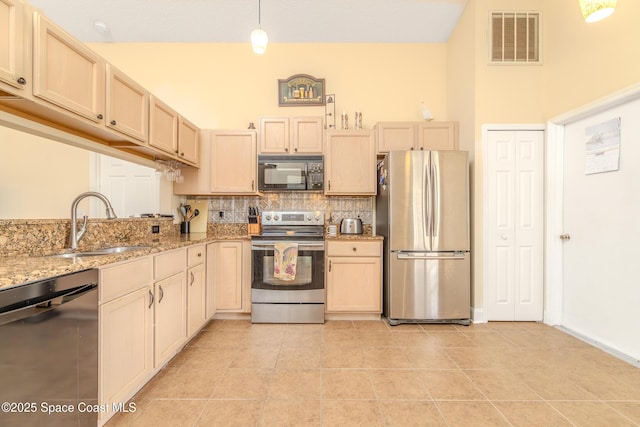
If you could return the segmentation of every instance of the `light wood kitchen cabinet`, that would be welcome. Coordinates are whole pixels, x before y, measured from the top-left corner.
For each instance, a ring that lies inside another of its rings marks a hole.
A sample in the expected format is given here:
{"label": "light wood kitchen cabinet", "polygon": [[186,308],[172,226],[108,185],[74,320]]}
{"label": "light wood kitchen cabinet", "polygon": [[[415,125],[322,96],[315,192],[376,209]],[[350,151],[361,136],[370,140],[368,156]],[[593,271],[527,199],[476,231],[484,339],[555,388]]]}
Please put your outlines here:
{"label": "light wood kitchen cabinet", "polygon": [[106,126],[114,130],[144,143],[148,143],[149,131],[149,92],[125,74],[110,64],[107,64],[106,99]]}
{"label": "light wood kitchen cabinet", "polygon": [[188,264],[187,275],[187,338],[193,337],[198,330],[204,325],[207,319],[206,312],[206,291],[205,268],[206,249],[204,244],[188,248],[187,253]]}
{"label": "light wood kitchen cabinet", "polygon": [[210,149],[210,194],[230,195],[235,194],[257,194],[257,136],[255,131],[249,130],[233,130],[229,131],[214,131],[211,136]]}
{"label": "light wood kitchen cabinet", "polygon": [[418,141],[418,145],[421,149],[428,150],[459,150],[458,133],[458,122],[440,122],[432,121],[432,122],[419,123],[417,133]]}
{"label": "light wood kitchen cabinet", "polygon": [[30,86],[30,79],[31,75],[28,59],[31,51],[30,47],[29,30],[31,28],[25,4],[22,0],[0,0],[0,96],[4,92],[11,94],[24,95],[26,87]]}
{"label": "light wood kitchen cabinet", "polygon": [[325,176],[324,191],[326,195],[369,195],[376,194],[376,171],[375,132],[368,130],[337,130],[326,132],[324,167]]}
{"label": "light wood kitchen cabinet", "polygon": [[154,293],[155,297],[154,306],[154,367],[159,368],[174,355],[182,346],[186,340],[186,295],[187,289],[185,272],[187,255],[185,248],[160,254],[154,257]]}
{"label": "light wood kitchen cabinet", "polygon": [[151,95],[150,99],[149,116],[150,114],[149,125],[149,145],[160,150],[174,157],[178,154],[178,113],[169,106],[153,95]]}
{"label": "light wood kitchen cabinet", "polygon": [[151,256],[118,265],[101,269],[100,274],[99,296],[100,300],[99,311],[99,388],[100,404],[109,404],[116,402],[126,402],[145,384],[153,373],[153,305],[154,297],[152,293],[153,279],[153,261]]}
{"label": "light wood kitchen cabinet", "polygon": [[363,242],[347,241],[343,242],[327,241],[326,304],[326,313],[382,313],[382,245],[380,241]]}
{"label": "light wood kitchen cabinet", "polygon": [[250,246],[249,242],[230,240],[216,242],[211,244],[213,255],[210,266],[213,282],[215,309],[215,313],[226,312],[250,312]]}
{"label": "light wood kitchen cabinet", "polygon": [[260,117],[260,145],[259,152],[262,154],[322,154],[323,148],[323,142],[322,138],[323,130],[323,121],[322,117]]}
{"label": "light wood kitchen cabinet", "polygon": [[393,150],[458,150],[459,146],[458,139],[458,122],[441,122],[432,121],[428,122],[381,122],[376,124],[378,140],[377,153],[387,153]]}
{"label": "light wood kitchen cabinet", "polygon": [[417,124],[414,122],[385,122],[376,124],[378,148],[378,153],[387,153],[390,151],[402,150],[400,151],[415,149],[417,141]]}
{"label": "light wood kitchen cabinet", "polygon": [[43,15],[34,13],[34,50],[33,54],[34,68],[34,77],[33,92],[35,96],[95,123],[103,123],[105,111],[105,74],[106,64],[104,60],[94,52],[68,34]]}
{"label": "light wood kitchen cabinet", "polygon": [[199,166],[200,142],[200,129],[195,125],[182,116],[179,116],[178,121],[178,156],[179,160],[189,163],[195,166]]}

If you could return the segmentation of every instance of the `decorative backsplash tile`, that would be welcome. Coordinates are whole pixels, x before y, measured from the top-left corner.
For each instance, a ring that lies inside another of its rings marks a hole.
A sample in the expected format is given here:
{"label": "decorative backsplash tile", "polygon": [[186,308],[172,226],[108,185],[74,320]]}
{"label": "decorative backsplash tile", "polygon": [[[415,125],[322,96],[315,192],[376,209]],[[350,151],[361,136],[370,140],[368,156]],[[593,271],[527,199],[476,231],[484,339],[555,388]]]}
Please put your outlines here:
{"label": "decorative backsplash tile", "polygon": [[331,215],[331,223],[338,223],[344,218],[360,216],[364,224],[373,224],[373,197],[369,196],[354,197],[331,197],[318,193],[296,192],[275,192],[273,193],[266,193],[262,196],[223,196],[207,198],[209,202],[209,223],[247,223],[248,207],[258,206],[261,211],[276,210],[318,210]]}

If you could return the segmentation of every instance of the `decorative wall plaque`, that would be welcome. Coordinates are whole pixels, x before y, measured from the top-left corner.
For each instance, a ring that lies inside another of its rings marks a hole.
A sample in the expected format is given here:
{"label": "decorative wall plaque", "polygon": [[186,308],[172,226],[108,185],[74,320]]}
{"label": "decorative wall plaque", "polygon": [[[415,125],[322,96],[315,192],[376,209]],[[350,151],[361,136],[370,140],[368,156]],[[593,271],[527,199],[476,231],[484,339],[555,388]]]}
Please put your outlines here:
{"label": "decorative wall plaque", "polygon": [[286,79],[279,79],[278,84],[279,106],[321,106],[325,104],[325,79],[318,79],[310,75],[302,74],[295,74]]}

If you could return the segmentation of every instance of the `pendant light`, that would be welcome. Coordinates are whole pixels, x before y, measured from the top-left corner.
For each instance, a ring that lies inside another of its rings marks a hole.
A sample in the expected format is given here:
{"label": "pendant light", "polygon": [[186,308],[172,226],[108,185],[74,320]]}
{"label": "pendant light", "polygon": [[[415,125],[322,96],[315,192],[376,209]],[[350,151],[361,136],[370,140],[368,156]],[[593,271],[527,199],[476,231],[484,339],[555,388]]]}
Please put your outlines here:
{"label": "pendant light", "polygon": [[267,34],[261,27],[261,7],[260,0],[258,0],[259,4],[259,20],[258,27],[253,30],[251,34],[251,40],[253,51],[258,54],[263,54],[267,48],[268,38]]}
{"label": "pendant light", "polygon": [[614,12],[618,0],[579,0],[579,4],[584,18],[587,23],[597,22],[608,17]]}

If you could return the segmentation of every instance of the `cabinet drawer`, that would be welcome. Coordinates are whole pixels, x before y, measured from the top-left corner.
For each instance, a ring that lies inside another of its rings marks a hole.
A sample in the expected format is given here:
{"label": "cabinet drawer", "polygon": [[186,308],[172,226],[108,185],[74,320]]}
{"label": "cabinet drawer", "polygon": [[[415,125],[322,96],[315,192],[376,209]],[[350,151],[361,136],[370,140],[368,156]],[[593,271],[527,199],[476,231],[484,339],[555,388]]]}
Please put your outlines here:
{"label": "cabinet drawer", "polygon": [[186,249],[179,249],[179,250],[163,253],[155,256],[154,265],[154,280],[156,281],[161,280],[177,273],[185,272],[186,268]]}
{"label": "cabinet drawer", "polygon": [[153,282],[153,258],[149,256],[123,264],[112,267],[108,267],[100,270],[100,274],[99,295],[100,303],[104,303],[123,295],[149,285]]}
{"label": "cabinet drawer", "polygon": [[377,257],[381,256],[381,243],[378,241],[345,241],[341,242],[335,241],[327,241],[327,256],[366,256]]}
{"label": "cabinet drawer", "polygon": [[197,246],[188,248],[187,252],[187,256],[188,262],[187,260],[188,267],[192,267],[199,264],[203,263],[205,259],[205,245],[199,245]]}

